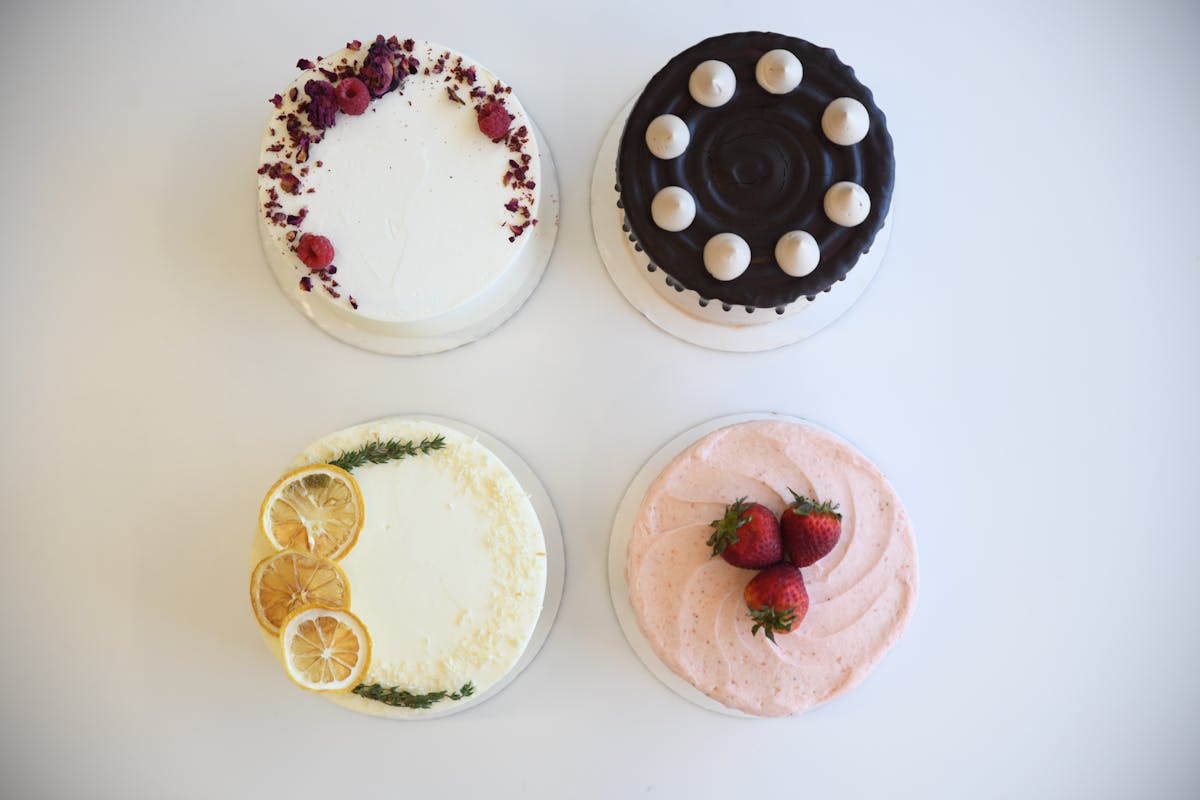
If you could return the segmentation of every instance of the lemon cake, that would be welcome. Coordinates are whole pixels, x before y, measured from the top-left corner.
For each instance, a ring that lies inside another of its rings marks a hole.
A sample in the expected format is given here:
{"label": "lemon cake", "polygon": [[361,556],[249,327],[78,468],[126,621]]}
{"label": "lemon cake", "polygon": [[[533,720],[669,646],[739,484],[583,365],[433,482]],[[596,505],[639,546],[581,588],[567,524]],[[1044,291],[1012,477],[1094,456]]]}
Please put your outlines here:
{"label": "lemon cake", "polygon": [[543,611],[547,581],[547,547],[542,525],[526,490],[501,458],[468,434],[441,422],[391,417],[330,434],[309,446],[265,495],[252,553],[251,605],[268,643],[294,682],[359,712],[395,717],[432,716],[463,707],[499,690],[518,671]]}

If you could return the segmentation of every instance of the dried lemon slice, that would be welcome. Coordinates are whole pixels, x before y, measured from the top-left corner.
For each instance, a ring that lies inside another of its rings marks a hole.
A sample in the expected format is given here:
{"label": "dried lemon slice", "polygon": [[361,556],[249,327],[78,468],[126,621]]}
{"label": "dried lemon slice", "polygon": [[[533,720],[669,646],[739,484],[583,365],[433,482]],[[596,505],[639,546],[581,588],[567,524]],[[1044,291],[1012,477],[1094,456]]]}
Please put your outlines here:
{"label": "dried lemon slice", "polygon": [[288,614],[300,606],[315,605],[332,609],[345,609],[349,607],[350,587],[344,572],[336,563],[308,553],[288,550],[271,555],[259,562],[252,573],[250,590],[252,606],[260,625],[272,634],[278,634],[280,626]]}
{"label": "dried lemon slice", "polygon": [[370,661],[370,639],[364,624],[349,611],[325,609],[314,605],[295,610],[285,620],[280,631],[280,638],[285,664],[289,677],[303,688],[314,691],[331,693],[348,692],[361,682]]}
{"label": "dried lemon slice", "polygon": [[329,464],[317,464],[299,468],[286,474],[271,488],[263,502],[260,514],[260,526],[267,539],[279,550],[300,550],[335,560],[343,556],[353,546],[363,525],[364,511],[363,500],[357,482],[347,471]]}

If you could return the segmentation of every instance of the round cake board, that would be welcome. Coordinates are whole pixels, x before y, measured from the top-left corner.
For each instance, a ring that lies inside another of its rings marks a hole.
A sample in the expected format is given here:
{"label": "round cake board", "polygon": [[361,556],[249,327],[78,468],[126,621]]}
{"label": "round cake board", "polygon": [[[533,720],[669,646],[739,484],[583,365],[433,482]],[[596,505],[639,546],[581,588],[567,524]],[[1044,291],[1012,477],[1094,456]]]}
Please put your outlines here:
{"label": "round cake board", "polygon": [[646,668],[669,689],[686,700],[704,709],[731,716],[752,719],[760,718],[729,707],[710,697],[677,675],[657,656],[639,626],[629,598],[629,590],[625,571],[627,550],[644,495],[658,475],[682,452],[703,436],[730,425],[757,420],[772,420],[801,423],[818,429],[832,436],[842,438],[828,429],[802,418],[771,412],[749,412],[720,417],[697,425],[677,435],[651,456],[633,478],[616,511],[611,532],[608,559],[608,573],[611,602],[621,628],[630,646]]}
{"label": "round cake board", "polygon": [[[321,695],[324,699],[356,712],[390,719],[427,720],[450,716],[473,708],[493,697],[509,685],[535,658],[549,635],[560,606],[565,580],[565,552],[560,522],[548,492],[531,467],[514,451],[495,437],[471,425],[435,415],[396,415],[405,419],[429,422],[453,428],[473,438],[497,456],[511,472],[528,495],[542,528],[546,548],[547,568],[543,607],[531,637],[521,657],[505,677],[484,691],[459,701],[426,709],[410,709],[394,707],[349,693]],[[274,551],[261,533],[256,531],[251,548],[250,568]],[[269,650],[283,661],[278,638],[262,631]]]}
{"label": "round cake board", "polygon": [[862,296],[882,263],[890,237],[892,216],[890,212],[868,253],[864,254],[845,278],[800,311],[768,323],[753,325],[721,325],[690,315],[661,296],[645,278],[647,258],[644,253],[637,253],[623,228],[622,210],[616,206],[620,195],[615,189],[615,167],[620,139],[636,97],[622,109],[606,134],[595,162],[592,184],[591,209],[594,238],[609,275],[627,301],[652,323],[677,338],[708,349],[730,352],[755,352],[769,350],[796,343],[812,336],[839,318]]}
{"label": "round cake board", "polygon": [[321,303],[313,301],[312,293],[299,289],[295,270],[268,255],[267,261],[282,291],[303,314],[319,328],[335,338],[364,350],[389,355],[414,356],[431,354],[450,350],[482,338],[496,329],[514,315],[530,297],[540,282],[554,249],[559,221],[560,205],[557,171],[548,143],[530,117],[535,138],[539,145],[542,169],[541,186],[543,191],[538,216],[538,225],[532,227],[533,236],[511,268],[531,271],[531,277],[512,299],[493,314],[474,325],[452,333],[425,337],[404,337],[390,336],[356,327]]}

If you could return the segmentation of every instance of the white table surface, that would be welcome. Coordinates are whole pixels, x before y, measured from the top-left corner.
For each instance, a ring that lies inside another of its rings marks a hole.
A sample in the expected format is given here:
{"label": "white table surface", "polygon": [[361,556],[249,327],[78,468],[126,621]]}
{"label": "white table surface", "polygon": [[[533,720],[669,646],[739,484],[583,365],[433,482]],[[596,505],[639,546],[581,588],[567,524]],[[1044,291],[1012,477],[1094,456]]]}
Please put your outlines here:
{"label": "white table surface", "polygon": [[[6,3],[0,10],[0,249],[4,262],[0,311],[5,457],[0,464],[3,522],[0,796],[17,798],[314,797],[744,797],[771,786],[779,797],[1195,797],[1200,791],[1200,584],[1196,484],[1200,474],[1200,260],[1196,241],[1200,163],[1200,8],[1194,3],[842,4],[610,1],[585,10],[573,3],[309,3],[280,4]],[[705,352],[662,333],[636,314],[611,284],[593,247],[587,208],[593,155],[613,114],[669,56],[709,34],[751,28],[783,30],[836,48],[876,92],[896,141],[900,205],[888,260],[862,301],[834,326],[799,347],[749,356]],[[563,216],[557,252],[532,302],[493,336],[452,353],[410,360],[361,353],[319,332],[279,292],[258,248],[253,187],[258,143],[271,95],[293,77],[293,63],[381,31],[444,41],[478,58],[515,86],[550,142],[562,176]],[[297,450],[325,431],[405,410],[465,419],[505,440],[535,467],[555,500],[565,531],[569,574],[560,617],[540,657],[507,691],[467,715],[408,725],[357,716],[292,688],[262,643],[246,599],[246,552],[261,494]],[[697,709],[663,688],[631,654],[606,595],[605,550],[614,507],[642,460],[681,430],[717,415],[767,408],[810,417],[852,439],[891,476],[917,525],[922,594],[909,632],[861,688],[801,718],[744,722]]]}

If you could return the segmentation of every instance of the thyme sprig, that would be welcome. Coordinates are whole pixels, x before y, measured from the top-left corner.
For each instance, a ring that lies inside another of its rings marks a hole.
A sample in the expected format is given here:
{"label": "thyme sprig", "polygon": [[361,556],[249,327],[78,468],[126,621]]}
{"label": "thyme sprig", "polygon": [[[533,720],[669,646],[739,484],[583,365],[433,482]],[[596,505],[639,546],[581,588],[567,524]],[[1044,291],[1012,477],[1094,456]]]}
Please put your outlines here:
{"label": "thyme sprig", "polygon": [[378,464],[429,453],[445,448],[445,438],[441,435],[434,437],[427,437],[417,444],[411,441],[392,439],[368,443],[357,449],[343,453],[328,463],[349,471],[368,463]]}
{"label": "thyme sprig", "polygon": [[446,699],[456,701],[474,695],[475,689],[472,682],[468,681],[457,692],[437,691],[425,694],[416,694],[398,687],[387,687],[380,684],[360,684],[351,691],[357,695],[393,706],[414,709],[427,709],[436,703]]}

